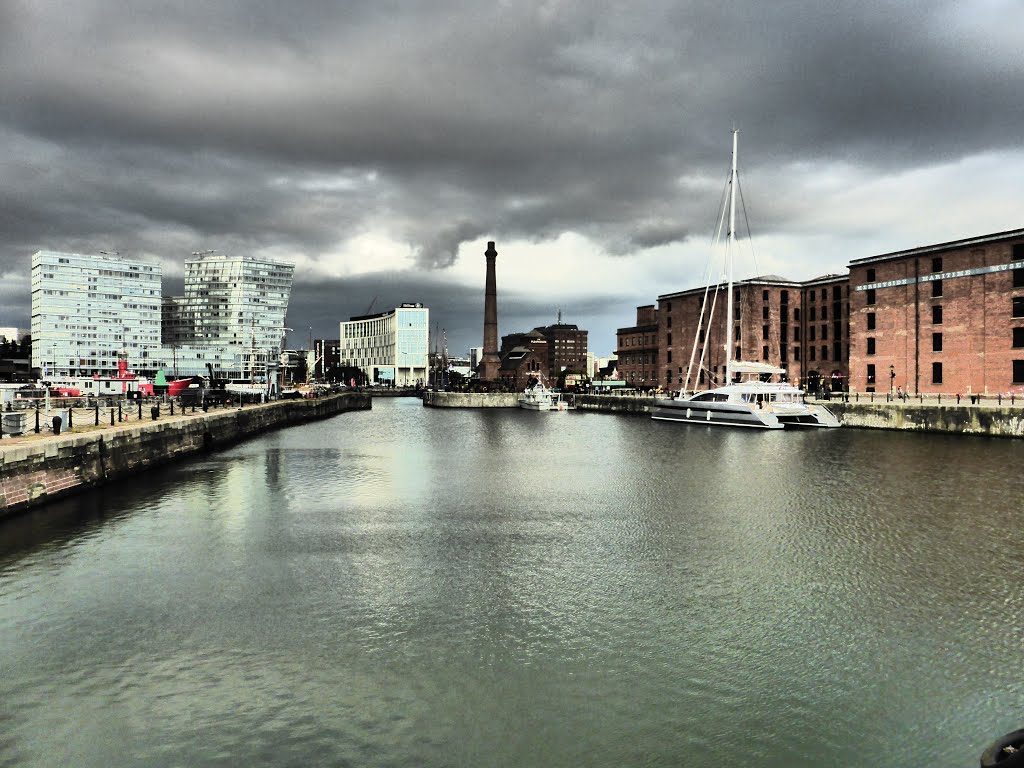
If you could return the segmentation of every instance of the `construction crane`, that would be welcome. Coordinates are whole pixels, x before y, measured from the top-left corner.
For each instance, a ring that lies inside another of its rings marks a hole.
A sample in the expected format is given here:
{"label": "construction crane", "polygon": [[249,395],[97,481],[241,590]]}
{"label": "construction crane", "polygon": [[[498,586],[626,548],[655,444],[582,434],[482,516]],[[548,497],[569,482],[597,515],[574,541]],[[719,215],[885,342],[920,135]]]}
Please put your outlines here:
{"label": "construction crane", "polygon": [[375,295],[363,315],[369,315],[379,296],[380,295]]}

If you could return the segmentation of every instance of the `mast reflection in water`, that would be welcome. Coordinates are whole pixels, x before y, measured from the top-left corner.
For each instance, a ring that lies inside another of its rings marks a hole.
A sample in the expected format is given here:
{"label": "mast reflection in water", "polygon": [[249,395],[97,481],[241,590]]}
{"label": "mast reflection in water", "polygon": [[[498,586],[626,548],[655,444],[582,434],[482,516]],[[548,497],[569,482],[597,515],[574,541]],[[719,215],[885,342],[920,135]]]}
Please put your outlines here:
{"label": "mast reflection in water", "polygon": [[824,766],[971,765],[991,738],[1020,727],[1024,536],[1019,518],[1024,443],[852,430],[795,433],[731,431],[588,413],[424,409],[418,401],[381,399],[372,410],[276,433],[3,524],[0,560],[0,764],[7,766],[110,765]]}

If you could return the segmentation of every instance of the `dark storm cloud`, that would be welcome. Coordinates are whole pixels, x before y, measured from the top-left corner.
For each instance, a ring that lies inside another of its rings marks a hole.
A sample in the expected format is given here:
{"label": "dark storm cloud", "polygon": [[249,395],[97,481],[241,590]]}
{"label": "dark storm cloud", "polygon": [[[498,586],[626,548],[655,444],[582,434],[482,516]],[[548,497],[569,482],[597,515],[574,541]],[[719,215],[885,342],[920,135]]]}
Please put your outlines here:
{"label": "dark storm cloud", "polygon": [[[315,262],[333,258],[349,238],[372,231],[408,245],[420,270],[442,271],[456,260],[460,244],[485,238],[545,241],[573,231],[620,256],[708,234],[727,156],[728,129],[740,126],[764,220],[779,228],[796,222],[800,212],[775,193],[783,167],[841,161],[869,173],[916,167],[1017,146],[1024,105],[1016,90],[1024,71],[1015,33],[1024,19],[1015,5],[926,2],[882,3],[559,2],[229,2],[180,4],[87,0],[71,3],[22,0],[0,4],[0,226],[0,267],[27,272],[29,255],[38,248],[113,249],[163,260],[170,275],[191,250],[267,251]],[[292,314],[327,312],[313,297],[313,279],[299,274]],[[0,324],[28,322],[5,296]],[[457,306],[462,288],[435,296]]]}

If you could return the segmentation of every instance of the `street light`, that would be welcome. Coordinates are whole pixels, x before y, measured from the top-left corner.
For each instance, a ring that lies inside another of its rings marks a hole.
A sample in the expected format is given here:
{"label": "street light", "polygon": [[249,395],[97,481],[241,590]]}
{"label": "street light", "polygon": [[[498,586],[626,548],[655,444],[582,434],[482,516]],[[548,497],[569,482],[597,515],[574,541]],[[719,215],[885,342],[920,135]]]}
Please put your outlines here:
{"label": "street light", "polygon": [[280,376],[280,383],[278,395],[278,399],[282,396],[285,382],[285,350],[287,333],[293,331],[293,329],[288,327],[282,327],[282,340],[279,358]]}

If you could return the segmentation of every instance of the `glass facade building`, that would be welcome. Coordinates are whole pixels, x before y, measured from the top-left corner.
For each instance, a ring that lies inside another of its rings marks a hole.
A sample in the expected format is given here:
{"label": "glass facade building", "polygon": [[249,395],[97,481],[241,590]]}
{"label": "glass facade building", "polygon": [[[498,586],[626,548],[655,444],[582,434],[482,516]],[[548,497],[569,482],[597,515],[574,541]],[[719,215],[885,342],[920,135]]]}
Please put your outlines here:
{"label": "glass facade building", "polygon": [[163,343],[170,348],[186,348],[185,361],[207,357],[212,350],[221,351],[214,368],[222,370],[229,377],[262,378],[278,366],[294,270],[294,265],[248,256],[231,256],[211,253],[197,254],[185,262],[184,297],[165,297],[163,304]]}
{"label": "glass facade building", "polygon": [[211,366],[219,377],[272,380],[278,368],[294,266],[258,258],[200,254],[186,262],[184,297],[162,297],[160,266],[109,254],[86,254],[40,251],[32,256],[32,364],[49,380],[116,376],[119,359],[126,359],[130,372],[152,378],[161,367],[170,376],[206,375]]}
{"label": "glass facade building", "polygon": [[426,384],[428,369],[429,326],[429,309],[418,303],[406,303],[389,312],[352,318],[340,323],[339,356],[341,365],[356,367],[362,370],[372,382],[393,384],[397,386],[412,386]]}
{"label": "glass facade building", "polygon": [[116,373],[119,355],[127,353],[129,359],[145,366],[157,362],[161,332],[161,266],[103,254],[90,255],[39,250],[32,257],[31,282],[31,302],[32,366],[41,369],[45,378],[108,376]]}

